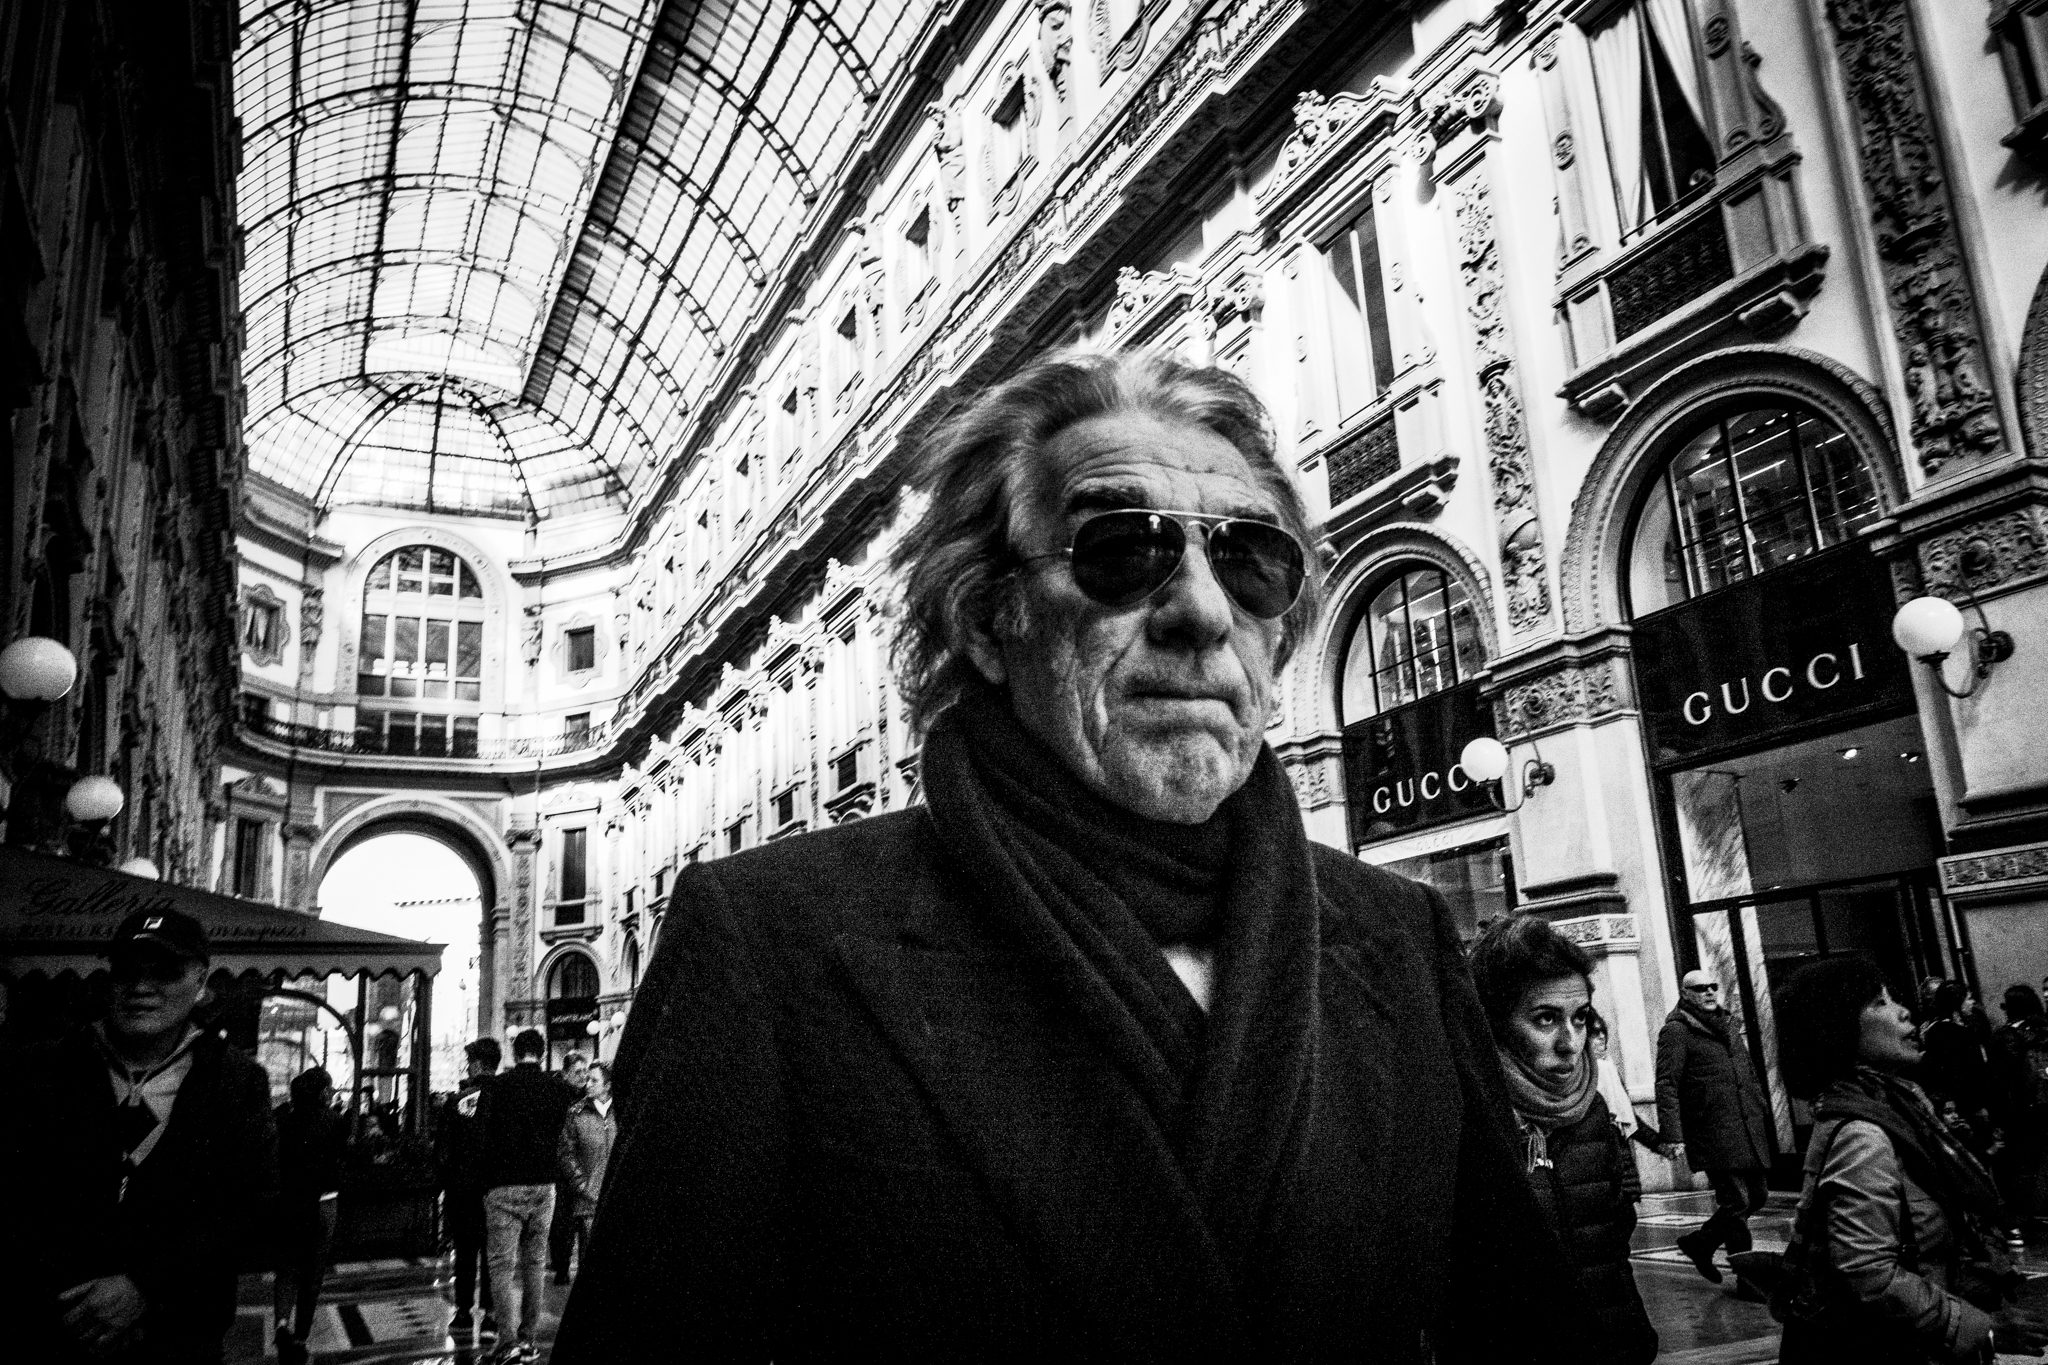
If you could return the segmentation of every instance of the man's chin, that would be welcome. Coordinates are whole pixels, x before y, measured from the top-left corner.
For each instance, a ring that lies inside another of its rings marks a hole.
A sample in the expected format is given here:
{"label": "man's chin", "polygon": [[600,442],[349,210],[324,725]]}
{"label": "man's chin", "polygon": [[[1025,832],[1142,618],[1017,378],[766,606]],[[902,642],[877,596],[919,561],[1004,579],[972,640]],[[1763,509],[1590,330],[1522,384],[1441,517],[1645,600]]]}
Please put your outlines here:
{"label": "man's chin", "polygon": [[1222,803],[1239,789],[1249,775],[1251,763],[1240,763],[1212,737],[1205,734],[1181,737],[1168,744],[1143,746],[1105,765],[1106,798],[1142,817],[1169,823],[1192,824],[1208,820]]}

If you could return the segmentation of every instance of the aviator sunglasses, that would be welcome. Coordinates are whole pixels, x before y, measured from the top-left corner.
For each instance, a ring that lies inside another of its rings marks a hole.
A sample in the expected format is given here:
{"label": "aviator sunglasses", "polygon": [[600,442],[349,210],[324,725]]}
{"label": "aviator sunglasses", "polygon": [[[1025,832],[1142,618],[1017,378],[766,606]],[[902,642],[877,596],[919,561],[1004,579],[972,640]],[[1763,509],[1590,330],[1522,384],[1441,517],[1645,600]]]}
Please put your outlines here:
{"label": "aviator sunglasses", "polygon": [[1025,557],[1027,563],[1061,557],[1069,559],[1074,582],[1090,599],[1109,607],[1127,607],[1157,592],[1173,579],[1184,561],[1191,525],[1204,528],[1210,570],[1232,603],[1252,617],[1270,620],[1284,615],[1298,598],[1305,579],[1305,556],[1300,542],[1282,526],[1237,517],[1152,509],[1119,509],[1090,516],[1076,528],[1069,549]]}

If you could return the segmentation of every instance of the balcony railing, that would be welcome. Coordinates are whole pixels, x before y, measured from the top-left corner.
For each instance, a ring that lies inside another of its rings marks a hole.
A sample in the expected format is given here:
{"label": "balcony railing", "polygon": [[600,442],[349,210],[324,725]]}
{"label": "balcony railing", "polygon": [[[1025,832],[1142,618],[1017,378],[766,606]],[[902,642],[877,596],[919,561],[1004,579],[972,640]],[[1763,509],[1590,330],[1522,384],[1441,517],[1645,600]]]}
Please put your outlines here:
{"label": "balcony railing", "polygon": [[337,754],[376,757],[497,760],[516,759],[544,759],[605,747],[610,737],[610,723],[594,723],[586,728],[551,736],[505,740],[484,745],[461,735],[431,737],[369,730],[346,731],[282,721],[265,713],[246,711],[241,715],[244,732],[297,748]]}

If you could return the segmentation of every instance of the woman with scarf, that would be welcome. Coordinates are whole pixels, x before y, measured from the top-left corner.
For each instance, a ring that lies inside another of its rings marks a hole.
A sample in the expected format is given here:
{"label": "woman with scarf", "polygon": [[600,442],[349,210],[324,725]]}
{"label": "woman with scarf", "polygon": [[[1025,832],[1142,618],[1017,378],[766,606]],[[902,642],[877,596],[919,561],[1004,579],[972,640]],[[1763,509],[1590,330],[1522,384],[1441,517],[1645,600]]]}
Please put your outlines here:
{"label": "woman with scarf", "polygon": [[1784,983],[1776,1009],[1783,1073],[1791,1091],[1811,1100],[1815,1119],[1793,1239],[1786,1255],[1792,1293],[1773,1306],[1787,1318],[1780,1365],[1854,1360],[1875,1365],[1952,1365],[1990,1360],[1995,1352],[2037,1355],[2048,1341],[2048,1324],[2017,1308],[2012,1295],[2019,1283],[1993,1227],[2000,1205],[1989,1173],[1947,1126],[1911,1075],[1923,1062],[1910,1011],[1894,1002],[1878,969],[1858,956],[1809,963]]}
{"label": "woman with scarf", "polygon": [[1639,1295],[1628,1256],[1641,1186],[1627,1142],[1602,1096],[1588,1038],[1593,1020],[1591,962],[1582,949],[1558,935],[1547,921],[1531,915],[1495,921],[1473,945],[1469,964],[1491,1027],[1523,1137],[1526,1176],[1563,1244],[1565,1260],[1590,1311],[1590,1329],[1578,1345],[1577,1358],[1602,1365],[1641,1365],[1656,1358],[1658,1340]]}

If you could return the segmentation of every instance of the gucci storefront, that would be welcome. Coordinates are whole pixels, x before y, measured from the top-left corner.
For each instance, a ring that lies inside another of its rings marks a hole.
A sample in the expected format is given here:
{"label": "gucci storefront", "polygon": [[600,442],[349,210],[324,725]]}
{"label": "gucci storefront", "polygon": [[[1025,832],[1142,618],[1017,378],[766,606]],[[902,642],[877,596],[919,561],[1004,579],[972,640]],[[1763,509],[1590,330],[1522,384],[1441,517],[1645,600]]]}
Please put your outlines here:
{"label": "gucci storefront", "polygon": [[1346,649],[1342,701],[1344,778],[1349,845],[1359,857],[1443,891],[1468,942],[1480,925],[1514,909],[1515,893],[1506,819],[1485,789],[1459,767],[1458,757],[1471,738],[1496,733],[1493,715],[1476,678],[1486,654],[1469,593],[1457,578],[1435,564],[1407,560],[1373,582]]}
{"label": "gucci storefront", "polygon": [[1940,815],[1906,659],[1889,638],[1895,600],[1887,571],[1856,533],[1876,519],[1881,503],[1848,438],[1813,413],[1775,405],[1709,416],[1672,460],[1638,515],[1631,565],[1633,665],[1660,847],[1682,966],[1699,965],[1718,974],[1774,1095],[1781,1151],[1791,1153],[1800,1119],[1778,1076],[1771,994],[1789,968],[1820,955],[1856,952],[1878,963],[1897,998],[1911,1001],[1924,974],[1971,977],[1965,936],[1941,895],[1935,866],[1942,847]]}

